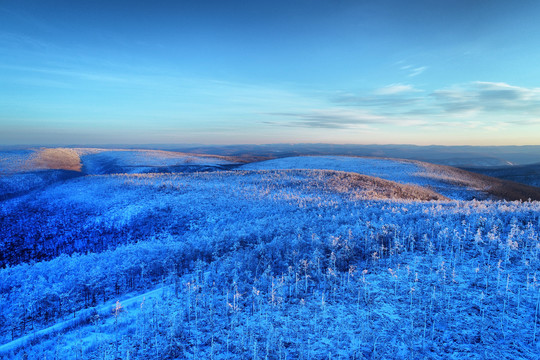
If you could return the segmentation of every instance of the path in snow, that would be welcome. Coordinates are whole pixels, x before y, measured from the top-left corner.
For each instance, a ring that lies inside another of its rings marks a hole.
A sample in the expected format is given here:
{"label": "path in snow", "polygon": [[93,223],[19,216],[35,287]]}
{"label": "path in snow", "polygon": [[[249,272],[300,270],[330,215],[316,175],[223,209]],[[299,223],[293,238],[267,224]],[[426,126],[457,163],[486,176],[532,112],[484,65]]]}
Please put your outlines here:
{"label": "path in snow", "polygon": [[169,286],[163,286],[148,292],[125,299],[117,299],[109,301],[106,303],[98,306],[85,309],[78,312],[75,317],[34,332],[13,340],[13,341],[0,345],[0,355],[4,355],[11,351],[14,351],[25,346],[31,342],[36,341],[63,331],[78,327],[82,323],[88,321],[89,317],[98,313],[101,319],[113,319],[113,308],[118,300],[124,309],[130,309],[130,312],[136,311],[140,311],[140,304],[144,301],[159,297]]}

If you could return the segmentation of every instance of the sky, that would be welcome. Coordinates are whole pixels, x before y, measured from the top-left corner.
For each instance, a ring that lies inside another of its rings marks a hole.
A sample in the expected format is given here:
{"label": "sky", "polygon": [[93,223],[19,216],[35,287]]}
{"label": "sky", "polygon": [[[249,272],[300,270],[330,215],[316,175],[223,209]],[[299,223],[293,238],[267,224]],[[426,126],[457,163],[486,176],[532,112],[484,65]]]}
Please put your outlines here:
{"label": "sky", "polygon": [[0,0],[0,145],[135,144],[249,144],[296,143],[460,145],[540,145],[540,2],[533,0],[507,1],[492,0],[368,1],[357,0],[161,1],[60,1]]}

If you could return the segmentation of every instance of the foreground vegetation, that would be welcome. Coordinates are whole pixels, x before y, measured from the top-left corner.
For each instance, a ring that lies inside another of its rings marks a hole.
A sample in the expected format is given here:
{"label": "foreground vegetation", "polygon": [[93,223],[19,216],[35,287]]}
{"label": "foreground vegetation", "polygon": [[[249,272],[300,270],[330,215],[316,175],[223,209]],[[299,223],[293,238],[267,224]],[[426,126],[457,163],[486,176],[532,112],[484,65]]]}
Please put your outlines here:
{"label": "foreground vegetation", "polygon": [[100,358],[294,359],[465,358],[535,359],[540,343],[540,238],[540,202],[452,201],[424,189],[339,172],[278,170],[176,175],[121,175],[78,178],[35,195],[4,201],[1,212],[3,267],[0,271],[1,353],[5,358]]}

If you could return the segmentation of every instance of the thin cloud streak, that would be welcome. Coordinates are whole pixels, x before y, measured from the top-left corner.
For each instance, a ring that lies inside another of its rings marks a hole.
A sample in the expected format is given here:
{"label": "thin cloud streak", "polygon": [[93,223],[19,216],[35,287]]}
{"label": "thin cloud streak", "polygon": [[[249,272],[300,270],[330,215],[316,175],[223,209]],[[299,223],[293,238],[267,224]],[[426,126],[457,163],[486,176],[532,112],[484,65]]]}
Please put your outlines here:
{"label": "thin cloud streak", "polygon": [[281,125],[299,127],[337,129],[343,129],[359,127],[367,128],[370,125],[388,123],[389,119],[382,116],[374,115],[366,112],[337,109],[330,109],[326,110],[314,110],[307,112],[283,112],[269,113],[269,115],[282,118],[286,121],[277,121],[267,122],[276,125]]}
{"label": "thin cloud streak", "polygon": [[[400,69],[408,73],[407,77],[415,77],[421,74],[427,70],[428,66],[415,66],[410,64],[400,65]],[[395,64],[398,65],[405,63],[405,61],[403,60],[398,62]]]}
{"label": "thin cloud streak", "polygon": [[409,76],[410,77],[415,77],[423,73],[423,72],[428,68],[424,66],[421,67],[413,68],[410,73]]}
{"label": "thin cloud streak", "polygon": [[337,129],[369,129],[380,126],[429,126],[429,123],[421,119],[407,118],[400,118],[375,114],[365,111],[342,109],[328,109],[324,110],[318,109],[305,112],[281,112],[269,113],[267,114],[282,120],[270,121],[265,121],[266,124],[278,126],[316,128]]}
{"label": "thin cloud streak", "polygon": [[375,94],[380,95],[392,95],[406,93],[416,92],[421,91],[416,89],[411,85],[405,84],[392,84],[375,90]]}

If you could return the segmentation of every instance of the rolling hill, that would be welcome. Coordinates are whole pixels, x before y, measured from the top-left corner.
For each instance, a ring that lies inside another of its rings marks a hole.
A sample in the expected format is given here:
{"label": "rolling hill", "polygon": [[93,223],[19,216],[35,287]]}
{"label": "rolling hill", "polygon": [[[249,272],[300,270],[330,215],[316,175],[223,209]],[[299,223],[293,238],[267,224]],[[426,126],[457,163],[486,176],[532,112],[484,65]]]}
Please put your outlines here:
{"label": "rolling hill", "polygon": [[[246,164],[228,158],[148,151],[74,148],[11,153],[17,163],[3,162],[2,181],[16,183],[23,176],[59,172],[77,175],[37,186],[2,200],[0,213],[0,359],[54,358],[215,359],[430,358],[434,359],[459,358],[536,359],[540,345],[539,288],[537,277],[540,270],[540,201],[508,201],[514,192],[531,195],[530,188],[449,167],[399,159],[328,156],[282,158]],[[20,164],[33,165],[21,171]]]}
{"label": "rolling hill", "polygon": [[215,154],[251,158],[277,158],[307,155],[320,156],[353,156],[368,157],[397,158],[422,161],[436,164],[460,167],[472,167],[518,165],[524,165],[537,162],[540,157],[540,146],[536,145],[532,146],[446,146],[388,145],[366,145],[344,144],[307,143],[305,144],[275,144],[253,145],[225,145],[221,146],[187,145],[183,146],[175,145],[161,145],[160,148],[179,151],[207,154]]}
{"label": "rolling hill", "polygon": [[482,175],[447,166],[427,163],[413,160],[335,156],[303,156],[301,157],[290,157],[270,160],[243,165],[240,169],[327,169],[357,173],[372,176],[405,184],[412,184],[430,189],[452,199],[469,200],[475,198],[487,198],[513,200],[540,200],[540,189],[510,181],[503,180]]}
{"label": "rolling hill", "polygon": [[0,200],[23,195],[30,191],[42,189],[52,184],[85,175],[90,175],[120,173],[168,173],[222,170],[242,164],[230,157],[191,154],[154,150],[135,150],[91,148],[32,148],[30,149],[8,150],[0,151]]}

